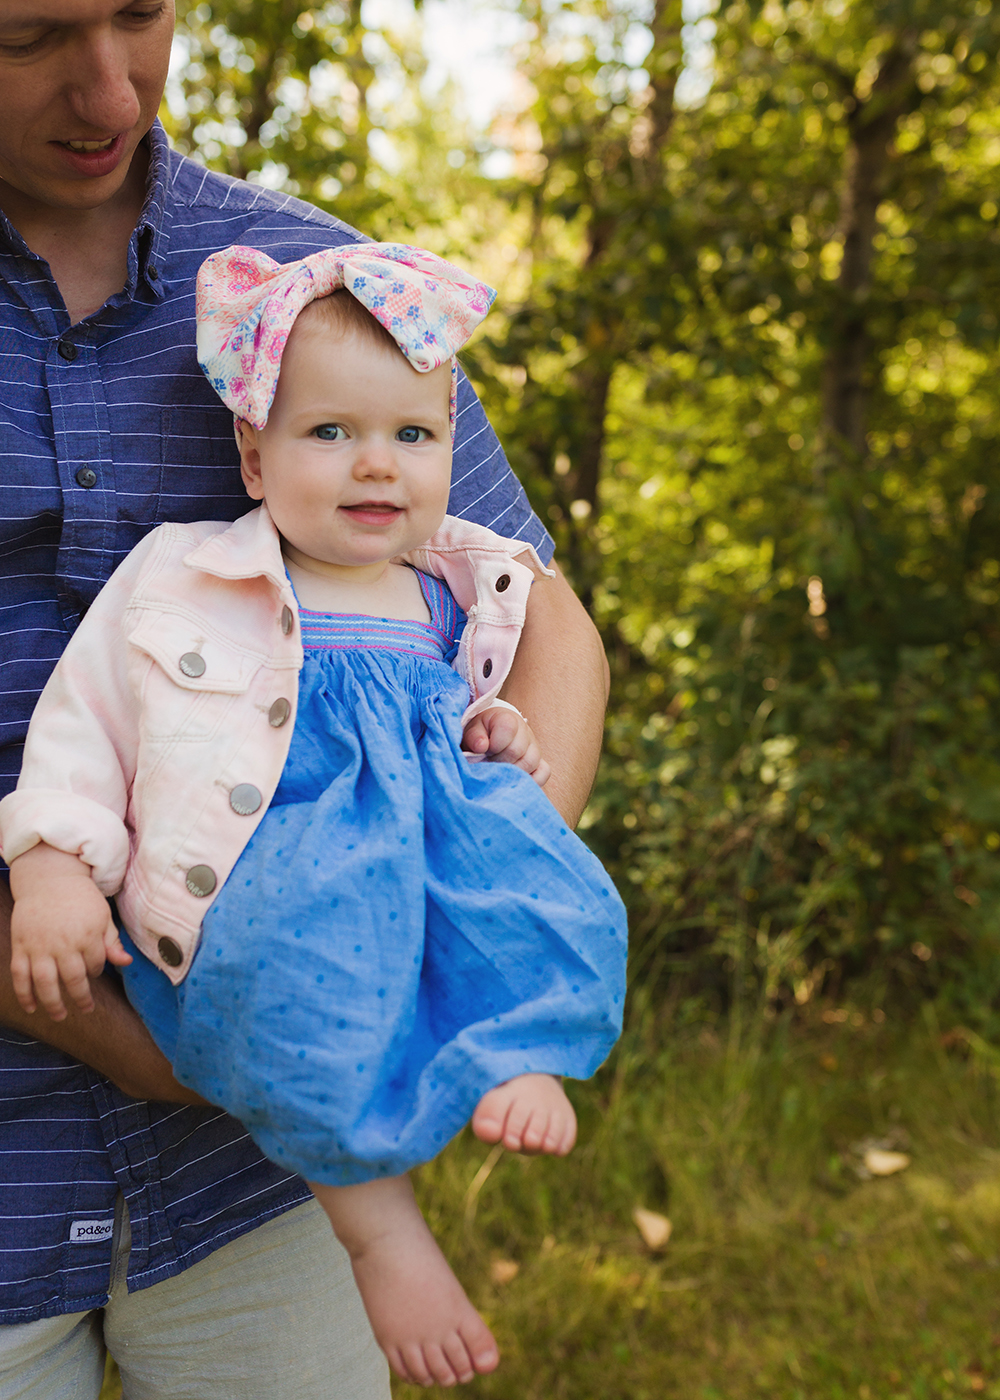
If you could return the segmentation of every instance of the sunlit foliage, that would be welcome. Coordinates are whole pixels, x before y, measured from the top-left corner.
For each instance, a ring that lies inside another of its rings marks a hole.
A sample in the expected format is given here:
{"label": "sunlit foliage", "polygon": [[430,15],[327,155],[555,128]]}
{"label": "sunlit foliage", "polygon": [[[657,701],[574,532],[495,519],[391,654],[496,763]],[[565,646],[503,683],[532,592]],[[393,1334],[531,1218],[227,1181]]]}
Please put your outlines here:
{"label": "sunlit foliage", "polygon": [[481,162],[491,143],[462,130],[453,99],[425,94],[417,33],[365,32],[359,4],[300,11],[281,0],[215,0],[187,11],[189,66],[173,129],[215,165],[297,190],[378,235],[419,237],[499,282],[502,301],[468,360],[501,435],[607,640],[614,685],[608,752],[585,832],[612,866],[633,910],[636,976],[686,972],[703,991],[756,977],[777,1001],[806,1001],[833,980],[874,968],[899,981],[947,980],[972,1017],[1000,990],[997,903],[1000,892],[1000,626],[1000,404],[998,398],[1000,15],[988,0],[736,0],[714,14],[712,88],[694,106],[677,101],[688,41],[679,0],[508,0],[524,20],[516,101],[491,132],[492,146],[509,152],[508,175],[486,179]]}

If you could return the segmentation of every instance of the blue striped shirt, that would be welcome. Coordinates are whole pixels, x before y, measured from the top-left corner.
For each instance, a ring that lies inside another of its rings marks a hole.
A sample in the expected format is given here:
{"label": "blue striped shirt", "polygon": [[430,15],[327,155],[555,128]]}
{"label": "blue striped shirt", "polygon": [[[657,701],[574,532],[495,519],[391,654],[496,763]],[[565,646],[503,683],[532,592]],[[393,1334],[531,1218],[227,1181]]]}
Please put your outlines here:
{"label": "blue striped shirt", "polygon": [[[216,175],[171,151],[158,124],[151,130],[148,197],[129,246],[127,285],[94,315],[73,327],[49,270],[0,214],[0,761],[0,796],[14,787],[31,708],[69,636],[110,573],[145,533],[164,520],[234,519],[252,507],[241,486],[230,415],[211,391],[193,354],[195,274],[206,255],[232,243],[249,244],[284,262],[360,237],[346,225],[290,197]],[[221,1245],[308,1197],[304,1183],[262,1159],[241,1126],[220,1112],[131,1100],[86,1067],[39,1043],[0,1028],[0,1322],[18,1322],[101,1306],[107,1299],[114,1200],[120,1189],[129,1203],[132,1233],[129,1288],[145,1287],[179,1272]],[[470,385],[461,377],[450,511],[534,544],[547,559],[552,545],[511,472]]]}

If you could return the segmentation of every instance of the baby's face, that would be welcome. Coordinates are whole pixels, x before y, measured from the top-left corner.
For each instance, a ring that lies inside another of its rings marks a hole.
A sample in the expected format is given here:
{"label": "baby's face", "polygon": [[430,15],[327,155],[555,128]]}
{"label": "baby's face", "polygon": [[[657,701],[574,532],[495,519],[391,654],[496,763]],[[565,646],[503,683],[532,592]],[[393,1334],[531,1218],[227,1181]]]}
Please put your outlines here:
{"label": "baby's face", "polygon": [[244,480],[251,497],[264,500],[281,535],[304,556],[340,567],[370,567],[424,543],[439,527],[447,510],[452,456],[449,414],[451,365],[423,374],[413,370],[401,354],[307,317],[296,323],[285,348],[277,390],[266,428],[257,432],[245,426],[242,451]]}

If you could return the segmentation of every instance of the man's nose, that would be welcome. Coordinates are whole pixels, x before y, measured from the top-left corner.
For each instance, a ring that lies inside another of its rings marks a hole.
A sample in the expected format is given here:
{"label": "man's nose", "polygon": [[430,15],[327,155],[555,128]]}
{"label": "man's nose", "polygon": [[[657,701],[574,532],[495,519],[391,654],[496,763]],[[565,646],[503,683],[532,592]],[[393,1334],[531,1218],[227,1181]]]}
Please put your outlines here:
{"label": "man's nose", "polygon": [[91,129],[106,136],[129,130],[138,122],[141,111],[140,101],[130,75],[130,67],[133,56],[122,33],[104,25],[85,32],[73,47],[68,87],[70,105],[75,115]]}

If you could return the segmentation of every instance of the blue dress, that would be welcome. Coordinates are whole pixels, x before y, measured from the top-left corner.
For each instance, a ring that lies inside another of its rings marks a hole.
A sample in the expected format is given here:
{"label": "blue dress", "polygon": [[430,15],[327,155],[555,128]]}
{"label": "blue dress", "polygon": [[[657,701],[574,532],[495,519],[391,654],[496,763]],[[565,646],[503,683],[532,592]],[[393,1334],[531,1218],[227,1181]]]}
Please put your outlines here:
{"label": "blue dress", "polygon": [[128,994],[183,1082],[242,1121],[267,1157],[320,1184],[346,1185],[401,1172],[434,1156],[465,1123],[486,1090],[525,1071],[587,1077],[603,1062],[621,1029],[626,939],[625,912],[607,874],[527,774],[510,765],[468,761],[460,748],[468,686],[449,665],[465,619],[443,583],[419,574],[432,624],[300,612],[305,657],[290,752],[273,801],[204,920],[199,948],[187,979],[176,989],[141,953],[124,972]]}

